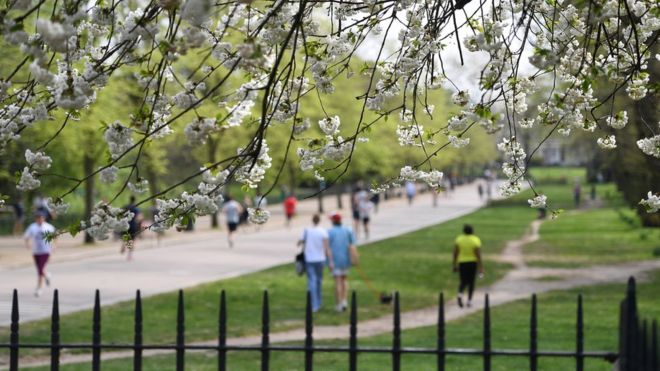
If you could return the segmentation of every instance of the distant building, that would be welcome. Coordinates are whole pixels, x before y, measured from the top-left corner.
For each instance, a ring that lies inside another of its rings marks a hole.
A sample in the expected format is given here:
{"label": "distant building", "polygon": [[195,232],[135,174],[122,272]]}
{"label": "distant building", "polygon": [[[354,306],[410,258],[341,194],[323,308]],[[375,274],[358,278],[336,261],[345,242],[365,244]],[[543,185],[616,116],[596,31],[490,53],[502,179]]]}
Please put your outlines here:
{"label": "distant building", "polygon": [[543,144],[540,150],[541,154],[540,158],[543,165],[577,166],[586,164],[593,156],[593,149],[588,146],[578,144],[572,145],[557,139],[550,139]]}

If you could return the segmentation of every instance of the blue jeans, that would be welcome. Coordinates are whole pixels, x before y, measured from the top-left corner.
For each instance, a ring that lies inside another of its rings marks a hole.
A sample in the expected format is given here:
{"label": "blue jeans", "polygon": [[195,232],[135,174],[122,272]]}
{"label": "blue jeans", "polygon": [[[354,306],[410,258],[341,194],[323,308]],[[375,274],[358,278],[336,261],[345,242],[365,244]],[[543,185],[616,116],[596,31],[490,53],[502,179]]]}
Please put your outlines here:
{"label": "blue jeans", "polygon": [[321,306],[322,300],[321,288],[322,286],[323,271],[325,264],[324,262],[307,262],[305,263],[307,278],[307,288],[310,293],[311,298],[312,310],[315,312],[319,310]]}

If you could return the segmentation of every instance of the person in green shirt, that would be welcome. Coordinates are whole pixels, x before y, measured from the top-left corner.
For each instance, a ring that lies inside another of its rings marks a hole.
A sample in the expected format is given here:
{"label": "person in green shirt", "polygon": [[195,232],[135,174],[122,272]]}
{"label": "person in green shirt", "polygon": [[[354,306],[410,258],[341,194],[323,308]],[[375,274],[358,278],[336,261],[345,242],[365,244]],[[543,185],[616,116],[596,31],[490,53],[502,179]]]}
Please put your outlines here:
{"label": "person in green shirt", "polygon": [[481,245],[481,240],[473,234],[473,226],[466,224],[463,228],[463,233],[456,238],[455,243],[453,257],[453,271],[459,273],[460,281],[458,291],[457,300],[459,307],[463,307],[463,291],[468,287],[468,297],[467,306],[470,307],[474,288],[477,270],[479,271],[481,277],[484,273],[484,268],[482,262],[480,251]]}

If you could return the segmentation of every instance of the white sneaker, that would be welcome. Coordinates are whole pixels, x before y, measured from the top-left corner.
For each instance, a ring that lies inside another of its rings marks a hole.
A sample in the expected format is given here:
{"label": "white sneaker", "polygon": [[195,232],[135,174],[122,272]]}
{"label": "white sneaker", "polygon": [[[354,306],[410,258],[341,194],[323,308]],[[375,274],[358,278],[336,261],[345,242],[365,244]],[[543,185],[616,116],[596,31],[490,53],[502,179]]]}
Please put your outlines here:
{"label": "white sneaker", "polygon": [[34,293],[35,297],[40,297],[41,295],[41,289],[37,288],[39,289],[36,289]]}
{"label": "white sneaker", "polygon": [[47,287],[50,287],[51,281],[51,276],[49,273],[45,275],[44,280],[45,278],[45,283]]}
{"label": "white sneaker", "polygon": [[341,304],[337,304],[335,308],[336,311],[339,312],[343,312],[344,309],[342,308],[344,308],[342,304],[340,303]]}

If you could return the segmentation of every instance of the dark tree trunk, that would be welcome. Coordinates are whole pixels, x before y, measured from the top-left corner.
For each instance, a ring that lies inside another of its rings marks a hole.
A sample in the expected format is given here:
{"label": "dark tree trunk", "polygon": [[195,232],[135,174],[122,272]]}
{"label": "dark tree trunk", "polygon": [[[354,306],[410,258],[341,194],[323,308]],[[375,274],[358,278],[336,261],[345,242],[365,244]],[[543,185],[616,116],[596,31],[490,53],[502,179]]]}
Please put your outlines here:
{"label": "dark tree trunk", "polygon": [[[217,147],[218,143],[216,139],[210,136],[209,137],[207,142],[208,158],[209,164],[213,164],[217,161],[216,158]],[[211,227],[215,229],[219,227],[218,215],[216,211],[216,213],[211,214]]]}
{"label": "dark tree trunk", "polygon": [[[88,177],[85,183],[85,207],[84,216],[85,220],[89,220],[91,217],[92,210],[94,206],[94,176],[88,176],[94,172],[94,166],[95,162],[93,157],[89,154],[85,154],[83,160],[83,165],[84,175]],[[87,233],[85,233],[84,243],[89,244],[94,242],[93,237]]]}

